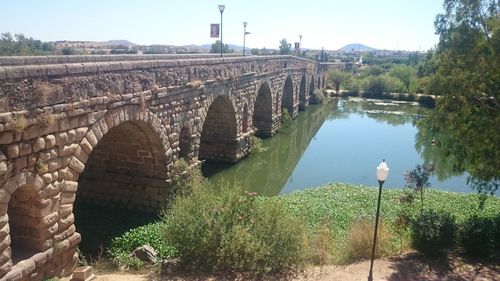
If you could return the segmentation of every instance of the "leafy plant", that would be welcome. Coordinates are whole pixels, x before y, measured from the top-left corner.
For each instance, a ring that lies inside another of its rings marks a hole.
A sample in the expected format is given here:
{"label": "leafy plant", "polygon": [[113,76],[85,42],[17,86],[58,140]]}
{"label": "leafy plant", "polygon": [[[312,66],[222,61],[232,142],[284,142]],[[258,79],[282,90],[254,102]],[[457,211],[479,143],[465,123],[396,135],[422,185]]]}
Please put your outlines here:
{"label": "leafy plant", "polygon": [[424,196],[423,198],[424,188],[430,187],[430,183],[429,179],[432,174],[433,166],[429,164],[418,164],[413,170],[409,170],[405,172],[404,176],[405,182],[407,187],[412,188],[416,191],[420,191],[421,207],[421,214],[423,211],[423,206]]}
{"label": "leafy plant", "polygon": [[164,220],[165,226],[164,238],[178,250],[181,263],[187,268],[194,270],[210,271],[223,270],[246,270],[256,273],[275,271],[291,266],[299,266],[303,258],[303,243],[304,232],[301,227],[301,223],[289,215],[281,204],[273,204],[269,202],[256,200],[256,194],[251,192],[242,192],[240,188],[221,183],[217,186],[207,185],[203,188],[194,190],[189,196],[179,198]]}
{"label": "leafy plant", "polygon": [[160,223],[153,223],[148,225],[142,226],[131,230],[118,237],[112,239],[108,252],[112,259],[119,268],[124,269],[129,267],[136,268],[140,267],[142,264],[136,258],[132,258],[130,255],[135,249],[146,244],[152,246],[158,254],[159,259],[171,258],[177,256],[177,250],[171,245],[162,239],[162,233],[165,226]]}
{"label": "leafy plant", "polygon": [[439,212],[432,210],[426,210],[410,223],[414,248],[426,254],[430,254],[432,255],[439,254],[455,245],[455,240],[457,232],[457,228],[455,224],[455,219],[449,212]]}
{"label": "leafy plant", "polygon": [[259,138],[254,135],[252,135],[250,139],[251,147],[252,151],[254,151],[258,153],[267,151],[268,148],[264,147],[263,142],[263,140]]}
{"label": "leafy plant", "polygon": [[486,256],[494,251],[497,246],[498,249],[498,238],[495,238],[495,235],[498,235],[498,229],[500,225],[497,224],[500,220],[493,217],[482,217],[475,215],[465,221],[460,232],[460,240],[465,249],[468,254],[476,256]]}

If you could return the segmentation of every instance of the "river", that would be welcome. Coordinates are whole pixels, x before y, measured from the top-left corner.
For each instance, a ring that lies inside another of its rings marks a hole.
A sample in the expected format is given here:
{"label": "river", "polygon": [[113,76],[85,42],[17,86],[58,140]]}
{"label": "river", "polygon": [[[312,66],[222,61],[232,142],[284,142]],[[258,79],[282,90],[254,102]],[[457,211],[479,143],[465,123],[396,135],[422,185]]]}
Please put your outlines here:
{"label": "river", "polygon": [[[341,99],[334,98],[321,105],[309,106],[305,112],[301,112],[289,128],[280,132],[271,138],[264,139],[263,143],[267,151],[263,152],[254,152],[235,165],[209,162],[203,165],[203,173],[213,182],[223,179],[233,184],[237,182],[246,190],[268,195],[281,194],[318,186],[330,182],[341,182],[373,186],[378,185],[375,175],[376,167],[382,159],[386,159],[390,172],[384,187],[391,188],[405,187],[404,172],[424,162],[415,147],[415,138],[418,131],[415,125],[415,121],[425,115],[429,109],[412,102],[364,99],[359,98]],[[462,192],[475,192],[466,184],[466,174],[445,179],[431,178],[431,187],[444,190]]]}

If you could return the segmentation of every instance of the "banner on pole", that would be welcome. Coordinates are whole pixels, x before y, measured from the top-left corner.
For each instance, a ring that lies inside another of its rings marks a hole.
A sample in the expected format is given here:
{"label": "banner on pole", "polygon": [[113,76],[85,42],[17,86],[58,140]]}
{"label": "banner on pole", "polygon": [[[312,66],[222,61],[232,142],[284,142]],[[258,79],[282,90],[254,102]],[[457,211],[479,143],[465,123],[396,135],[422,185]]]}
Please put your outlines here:
{"label": "banner on pole", "polygon": [[219,36],[220,24],[210,24],[210,37],[213,38],[219,38]]}

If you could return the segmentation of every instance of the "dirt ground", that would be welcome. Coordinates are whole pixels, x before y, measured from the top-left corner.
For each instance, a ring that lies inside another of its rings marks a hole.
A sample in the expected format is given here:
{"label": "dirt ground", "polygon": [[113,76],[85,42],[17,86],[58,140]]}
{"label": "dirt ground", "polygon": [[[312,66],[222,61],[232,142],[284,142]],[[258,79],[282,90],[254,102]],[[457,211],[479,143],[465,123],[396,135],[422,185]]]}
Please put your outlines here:
{"label": "dirt ground", "polygon": [[[453,253],[443,257],[426,257],[414,252],[396,256],[375,260],[373,274],[374,280],[449,280],[500,281],[500,256],[486,259],[472,259]],[[335,266],[331,265],[319,267],[310,267],[300,272],[268,276],[260,278],[250,278],[234,273],[214,275],[188,275],[180,274],[164,276],[160,276],[152,270],[147,271],[119,273],[101,269],[97,269],[95,281],[142,281],[151,280],[155,281],[180,280],[204,280],[208,281],[223,280],[279,280],[302,281],[308,280],[321,281],[333,281],[367,280],[370,263],[370,260],[344,266]]]}

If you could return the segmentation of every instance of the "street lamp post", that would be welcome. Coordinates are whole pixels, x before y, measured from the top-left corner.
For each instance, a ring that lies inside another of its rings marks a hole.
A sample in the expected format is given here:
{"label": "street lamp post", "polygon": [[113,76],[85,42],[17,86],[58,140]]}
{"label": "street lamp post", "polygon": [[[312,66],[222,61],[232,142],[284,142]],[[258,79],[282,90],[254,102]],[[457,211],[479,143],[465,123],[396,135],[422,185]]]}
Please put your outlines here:
{"label": "street lamp post", "polygon": [[301,43],[302,35],[299,35],[299,46],[298,50],[299,52],[299,56],[301,56]]}
{"label": "street lamp post", "polygon": [[221,37],[220,43],[221,41],[220,50],[220,56],[222,59],[223,53],[223,38],[222,31],[223,33],[222,24],[222,15],[225,8],[225,5],[218,5],[218,9],[219,9],[221,15],[220,26],[220,39]]}
{"label": "street lamp post", "polygon": [[245,47],[246,35],[250,34],[251,33],[246,31],[247,22],[243,22],[244,30],[244,35],[243,50],[243,56],[245,56]]}
{"label": "street lamp post", "polygon": [[380,209],[380,203],[381,199],[382,187],[388,175],[389,169],[386,163],[384,158],[377,168],[376,173],[379,184],[379,189],[377,206],[376,217],[374,234],[372,250],[370,269],[368,279],[368,281],[373,281],[373,273],[372,275],[373,267],[374,257],[376,245],[377,234],[379,217]]}

